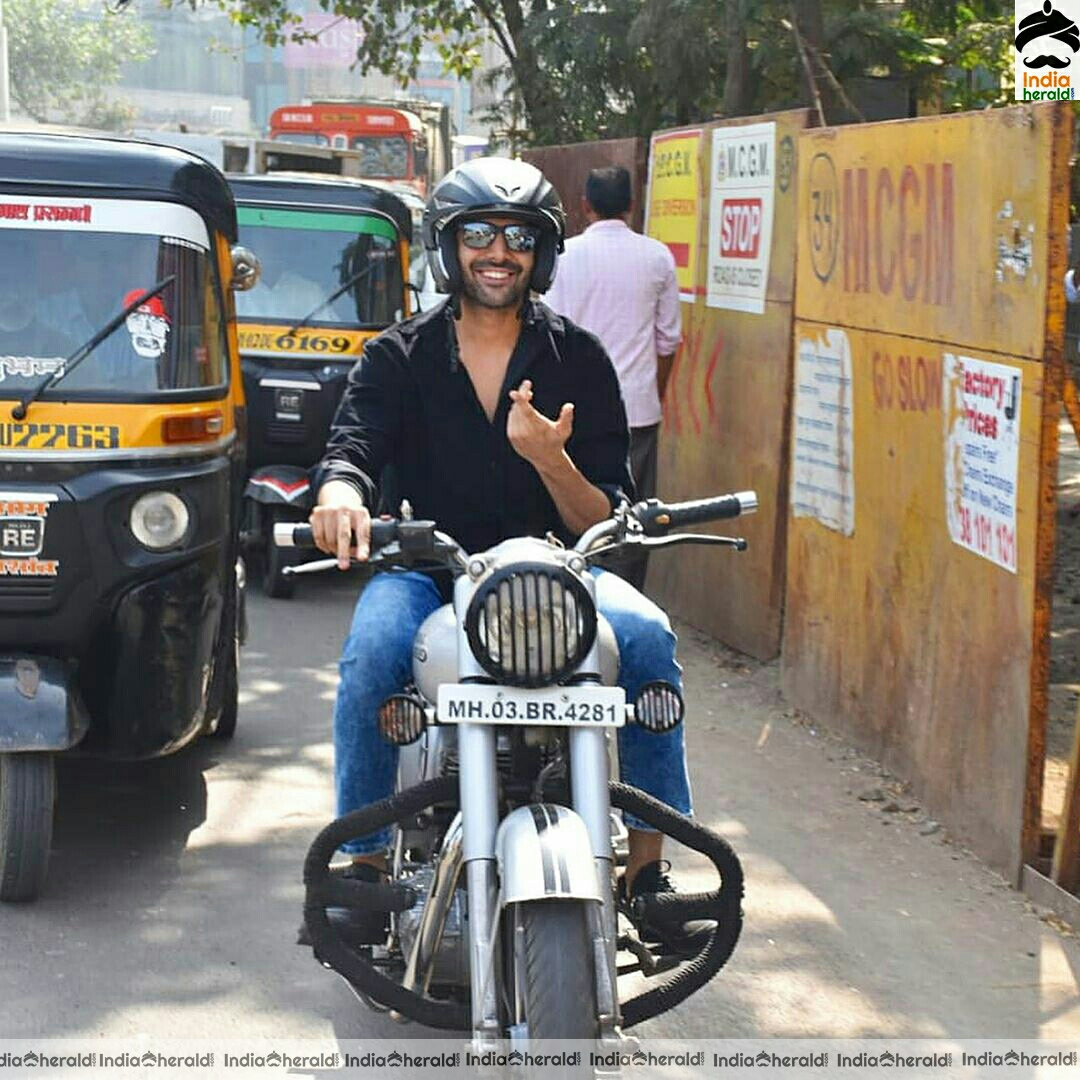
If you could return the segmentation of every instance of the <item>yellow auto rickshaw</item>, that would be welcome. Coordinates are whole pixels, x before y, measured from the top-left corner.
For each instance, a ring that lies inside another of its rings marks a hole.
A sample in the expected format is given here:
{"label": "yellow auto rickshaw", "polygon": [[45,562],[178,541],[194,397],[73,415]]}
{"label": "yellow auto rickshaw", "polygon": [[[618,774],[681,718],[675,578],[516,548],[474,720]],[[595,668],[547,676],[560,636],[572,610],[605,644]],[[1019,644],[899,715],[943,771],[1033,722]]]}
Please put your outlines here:
{"label": "yellow auto rickshaw", "polygon": [[172,753],[203,732],[229,738],[237,725],[238,643],[242,634],[243,601],[238,559],[238,511],[244,478],[243,393],[231,290],[250,287],[259,274],[256,260],[238,247],[234,202],[222,173],[200,158],[180,150],[109,138],[7,132],[0,135],[0,616],[0,900],[31,900],[43,887],[51,839],[56,753],[139,759]]}
{"label": "yellow auto rickshaw", "polygon": [[285,573],[292,551],[273,545],[273,526],[280,521],[306,521],[311,505],[307,470],[323,455],[330,426],[349,373],[367,340],[410,313],[409,247],[412,225],[409,208],[393,193],[357,180],[301,174],[230,175],[229,180],[236,202],[241,243],[258,252],[263,273],[257,286],[237,299],[238,333],[248,406],[248,481],[244,494],[242,538],[250,566],[258,570],[266,595],[282,599],[292,595],[296,578]]}

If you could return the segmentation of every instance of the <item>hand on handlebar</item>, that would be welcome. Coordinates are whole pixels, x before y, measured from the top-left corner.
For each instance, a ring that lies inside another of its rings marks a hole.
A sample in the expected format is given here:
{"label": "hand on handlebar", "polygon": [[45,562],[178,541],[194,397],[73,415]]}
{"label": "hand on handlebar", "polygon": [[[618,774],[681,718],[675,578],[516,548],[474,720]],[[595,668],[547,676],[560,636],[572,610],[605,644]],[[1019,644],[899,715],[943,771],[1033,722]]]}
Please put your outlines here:
{"label": "hand on handlebar", "polygon": [[329,481],[319,490],[318,503],[310,515],[313,542],[320,550],[337,557],[339,570],[348,570],[352,560],[365,561],[369,558],[370,550],[371,518],[358,493],[350,484],[339,481]]}

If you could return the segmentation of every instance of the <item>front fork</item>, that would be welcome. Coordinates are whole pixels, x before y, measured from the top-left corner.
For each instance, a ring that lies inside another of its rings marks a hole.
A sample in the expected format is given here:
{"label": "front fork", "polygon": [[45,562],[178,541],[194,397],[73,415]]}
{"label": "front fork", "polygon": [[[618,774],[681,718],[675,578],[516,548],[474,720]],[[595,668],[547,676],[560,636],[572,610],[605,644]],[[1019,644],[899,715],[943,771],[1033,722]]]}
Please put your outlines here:
{"label": "front fork", "polygon": [[575,811],[585,822],[595,866],[601,901],[598,927],[593,928],[594,964],[597,984],[598,1022],[601,1041],[617,1040],[620,1017],[618,1004],[616,955],[617,921],[613,887],[613,858],[609,793],[609,762],[606,731],[602,729],[575,728],[570,733],[571,802]]}
{"label": "front fork", "polygon": [[[462,854],[466,873],[470,947],[470,984],[473,1036],[478,1048],[498,1040],[501,1034],[498,1004],[496,964],[501,905],[498,888],[495,844],[499,821],[495,726],[461,723],[458,728],[460,806],[462,818]],[[595,866],[600,897],[599,926],[590,926],[594,950],[600,1037],[604,1041],[617,1039],[620,1020],[616,979],[617,922],[612,883],[613,863],[608,785],[609,763],[605,730],[576,728],[570,731],[570,777],[573,808],[585,823]],[[458,624],[459,678],[463,681],[485,678],[482,670],[473,658],[459,613]],[[461,614],[467,609],[473,586],[465,574],[455,584],[455,610]],[[599,671],[599,650],[596,643],[579,670],[583,674]],[[595,600],[594,584],[590,575],[585,582]]]}
{"label": "front fork", "polygon": [[458,731],[460,796],[463,834],[463,857],[466,875],[469,928],[471,1012],[474,1038],[479,1048],[497,1040],[501,1035],[494,973],[499,907],[495,854],[495,839],[498,826],[498,782],[496,766],[496,729],[492,726],[461,724]]}

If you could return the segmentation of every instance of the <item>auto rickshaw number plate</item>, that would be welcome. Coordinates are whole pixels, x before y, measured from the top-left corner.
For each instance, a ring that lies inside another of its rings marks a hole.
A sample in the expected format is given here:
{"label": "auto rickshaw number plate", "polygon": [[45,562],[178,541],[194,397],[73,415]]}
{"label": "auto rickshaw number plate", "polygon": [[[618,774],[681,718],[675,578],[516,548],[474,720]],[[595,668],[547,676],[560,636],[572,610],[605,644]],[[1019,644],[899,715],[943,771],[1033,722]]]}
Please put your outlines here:
{"label": "auto rickshaw number plate", "polygon": [[246,355],[275,355],[285,353],[302,355],[312,359],[311,354],[325,354],[329,357],[347,357],[359,353],[364,343],[374,333],[341,329],[321,331],[313,330],[291,335],[271,326],[241,324],[238,328],[238,340],[241,351]]}
{"label": "auto rickshaw number plate", "polygon": [[61,423],[3,422],[0,426],[0,449],[56,450],[78,450],[115,449],[120,446],[120,427],[115,425],[79,423],[65,424]]}

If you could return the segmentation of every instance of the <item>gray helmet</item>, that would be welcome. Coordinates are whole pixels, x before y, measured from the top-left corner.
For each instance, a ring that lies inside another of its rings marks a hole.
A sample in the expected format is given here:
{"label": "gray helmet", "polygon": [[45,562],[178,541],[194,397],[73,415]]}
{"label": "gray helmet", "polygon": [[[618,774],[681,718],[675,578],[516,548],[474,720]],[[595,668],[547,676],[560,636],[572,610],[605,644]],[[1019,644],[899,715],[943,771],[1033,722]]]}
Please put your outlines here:
{"label": "gray helmet", "polygon": [[554,277],[557,254],[564,250],[565,216],[558,193],[537,168],[525,162],[505,158],[487,157],[474,159],[452,170],[434,188],[423,216],[422,233],[428,261],[437,290],[456,294],[462,285],[454,227],[458,222],[491,215],[509,216],[541,227],[541,238],[537,246],[530,288],[541,294],[548,289]]}

